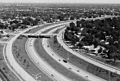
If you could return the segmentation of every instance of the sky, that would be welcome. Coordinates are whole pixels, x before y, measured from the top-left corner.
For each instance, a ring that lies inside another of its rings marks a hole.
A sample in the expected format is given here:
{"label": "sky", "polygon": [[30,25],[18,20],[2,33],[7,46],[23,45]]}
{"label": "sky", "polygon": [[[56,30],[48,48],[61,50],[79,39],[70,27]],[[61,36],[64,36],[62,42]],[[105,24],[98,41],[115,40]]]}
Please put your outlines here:
{"label": "sky", "polygon": [[0,0],[0,3],[107,3],[110,4],[108,3],[112,4],[110,3],[115,4],[120,4],[120,0]]}

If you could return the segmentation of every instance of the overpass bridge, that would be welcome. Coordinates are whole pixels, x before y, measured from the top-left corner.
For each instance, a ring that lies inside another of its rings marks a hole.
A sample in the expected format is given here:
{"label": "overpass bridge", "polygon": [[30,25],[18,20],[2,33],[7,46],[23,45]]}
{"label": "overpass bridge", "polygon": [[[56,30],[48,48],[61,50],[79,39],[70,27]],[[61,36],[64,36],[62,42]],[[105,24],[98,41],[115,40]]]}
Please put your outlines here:
{"label": "overpass bridge", "polygon": [[58,34],[24,34],[20,35],[28,38],[50,38],[56,36]]}

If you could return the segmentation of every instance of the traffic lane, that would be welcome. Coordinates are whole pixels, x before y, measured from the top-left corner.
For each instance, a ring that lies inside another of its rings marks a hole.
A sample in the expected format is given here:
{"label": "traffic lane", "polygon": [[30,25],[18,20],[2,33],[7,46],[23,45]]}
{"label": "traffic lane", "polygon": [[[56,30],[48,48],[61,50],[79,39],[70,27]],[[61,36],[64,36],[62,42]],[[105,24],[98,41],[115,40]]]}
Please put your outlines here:
{"label": "traffic lane", "polygon": [[85,80],[79,76],[75,74],[69,70],[70,68],[67,69],[63,66],[57,62],[50,56],[47,54],[42,45],[42,40],[40,39],[36,39],[35,44],[35,46],[34,44],[36,51],[40,54],[38,55],[44,59],[44,61],[45,61],[50,64],[53,68],[62,74],[67,77],[75,80],[75,79],[79,81],[87,81]]}
{"label": "traffic lane", "polygon": [[47,27],[52,25],[54,24],[51,23],[47,24],[43,24],[39,26],[38,24],[38,27],[32,29],[24,33],[34,33],[42,28]]}
{"label": "traffic lane", "polygon": [[[50,74],[48,70],[48,65],[47,68],[45,68],[46,66],[45,67],[46,63],[42,60],[43,59],[38,57],[38,54],[35,53],[37,52],[33,50],[35,50],[33,46],[33,40],[35,39],[28,39],[28,40],[25,45],[25,48],[28,55],[31,60],[35,65],[35,67],[36,65],[38,69],[41,70],[44,75],[40,77],[40,80],[43,81],[49,81],[53,80],[51,81],[55,80],[54,77],[51,76],[51,72]],[[48,78],[46,78],[47,75]],[[43,78],[43,76],[44,76],[44,77]]]}
{"label": "traffic lane", "polygon": [[44,31],[41,33],[46,33],[51,30],[55,28],[59,28],[59,27],[63,26],[64,29],[65,25],[60,25],[55,27],[54,27]]}

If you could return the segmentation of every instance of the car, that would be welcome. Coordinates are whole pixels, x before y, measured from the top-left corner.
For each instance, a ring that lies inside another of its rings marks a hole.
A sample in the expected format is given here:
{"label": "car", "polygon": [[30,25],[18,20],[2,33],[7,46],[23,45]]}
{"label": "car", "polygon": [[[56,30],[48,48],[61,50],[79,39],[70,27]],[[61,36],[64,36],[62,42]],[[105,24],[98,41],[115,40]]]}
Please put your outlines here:
{"label": "car", "polygon": [[49,47],[49,45],[46,46]]}
{"label": "car", "polygon": [[63,60],[63,62],[67,63],[67,60]]}

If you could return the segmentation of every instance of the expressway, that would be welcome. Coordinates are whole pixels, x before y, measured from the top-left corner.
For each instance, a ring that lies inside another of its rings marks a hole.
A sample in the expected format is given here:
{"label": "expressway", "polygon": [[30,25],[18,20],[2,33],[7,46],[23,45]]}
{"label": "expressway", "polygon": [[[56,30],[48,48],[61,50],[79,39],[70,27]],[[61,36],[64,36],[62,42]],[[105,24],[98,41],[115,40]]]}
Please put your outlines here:
{"label": "expressway", "polygon": [[[12,38],[10,38],[12,39],[8,41],[6,46],[5,46],[3,50],[5,50],[3,52],[5,53],[3,54],[4,56],[5,61],[10,70],[18,77],[20,81],[36,81],[36,79],[34,78],[23,69],[21,65],[18,64],[14,57],[12,53],[12,45],[15,40],[22,34],[34,28],[37,28],[39,26],[35,26],[33,27],[29,27],[29,28],[24,30],[17,34]],[[68,22],[63,22],[61,23],[53,24],[53,26],[61,25],[62,24],[66,23]],[[41,27],[45,25],[39,25]]]}
{"label": "expressway", "polygon": [[[42,44],[44,48],[50,56],[54,59],[59,63],[64,66],[64,67],[70,69],[68,68],[72,68],[70,70],[81,77],[81,76],[90,81],[107,81],[103,79],[89,73],[85,71],[84,71],[81,69],[77,67],[70,63],[66,63],[61,60],[64,60],[64,58],[60,57],[59,54],[58,54],[52,50],[53,49],[47,46],[49,45],[47,39],[43,39]],[[46,34],[51,34],[54,30],[51,31]],[[60,60],[62,61],[59,61]]]}
{"label": "expressway", "polygon": [[[80,68],[76,67],[69,63],[67,63],[67,64],[62,61],[60,63],[59,59],[60,60],[64,59],[62,58],[56,54],[49,48],[48,49],[48,44],[46,39],[43,39],[42,44],[46,52],[58,62],[66,68],[68,69],[71,68],[73,69],[69,71],[71,71],[77,74],[83,79],[84,76],[84,80],[81,81],[89,81],[87,80],[91,81],[95,81],[93,80],[98,81],[106,81],[104,79],[100,78],[89,73],[81,70]],[[34,64],[35,62],[37,66],[38,64],[38,67],[42,69],[43,68],[41,67],[39,67],[40,63],[42,65],[40,66],[45,66],[43,69],[45,70],[43,71],[45,71],[51,68],[52,67],[49,67],[45,62],[43,63],[41,59],[43,58],[40,58],[35,50],[34,45],[33,46],[35,39],[29,39],[26,44],[26,49],[28,53],[30,58],[34,61]],[[54,29],[51,31],[46,34],[50,34],[57,29],[58,28]],[[59,80],[61,79],[56,77],[56,80],[61,81],[67,81],[65,80]],[[41,29],[37,34],[43,31]],[[50,75],[49,70],[48,73],[47,71],[48,75]],[[54,73],[51,74],[55,74],[53,75],[58,76]],[[47,67],[47,69],[44,68]],[[47,66],[44,65],[46,64]],[[62,75],[61,77],[63,77]]]}
{"label": "expressway", "polygon": [[63,48],[72,54],[90,63],[102,68],[110,71],[117,74],[120,74],[120,69],[115,67],[102,62],[94,59],[90,57],[83,54],[81,54],[77,52],[76,52],[71,49],[64,43],[63,39],[63,35],[62,34],[64,33],[64,29],[61,31],[60,31],[57,37],[57,39],[59,43],[59,45],[60,43],[62,47],[63,45]]}
{"label": "expressway", "polygon": [[[24,30],[17,34],[12,38],[10,38],[12,39],[8,41],[6,46],[5,46],[3,50],[4,50],[4,55],[3,53],[5,61],[10,70],[18,77],[20,81],[36,81],[36,79],[34,78],[23,69],[21,65],[18,64],[14,57],[12,53],[12,46],[14,41],[21,35],[26,32],[30,30],[38,27],[38,26],[33,26],[35,27],[30,27]],[[61,25],[66,23],[70,23],[67,21],[66,22],[62,22],[51,25],[53,26],[51,27]],[[45,25],[43,24],[41,25],[39,25],[39,27],[42,27]]]}
{"label": "expressway", "polygon": [[[36,25],[35,27],[31,27],[25,30],[20,32],[21,33],[16,34],[16,36],[15,36],[10,40],[9,40],[7,44],[4,48],[4,58],[7,65],[10,69],[20,80],[21,81],[36,81],[36,79],[34,78],[23,69],[21,65],[18,64],[14,57],[12,53],[12,45],[13,43],[19,36],[27,31],[29,31],[29,30],[34,28],[37,27]],[[66,77],[59,73],[50,66],[45,62],[43,62],[45,61],[41,59],[43,58],[40,58],[36,52],[34,46],[33,48],[34,40],[35,39],[29,39],[28,41],[31,43],[27,44],[26,45],[27,48],[26,49],[28,53],[30,55],[32,55],[30,57],[33,62],[34,60],[35,65],[39,67],[40,69],[43,68],[45,69],[42,71],[46,71],[50,73],[45,73],[51,78],[55,81],[72,81],[72,80]],[[46,30],[50,28],[57,27],[55,26],[62,25],[70,22],[62,22],[64,23],[60,23],[47,27],[48,28],[43,28],[43,29],[36,33],[37,34],[41,33],[41,32]],[[45,67],[48,67],[46,70]],[[54,74],[57,76],[52,75]],[[88,78],[88,76],[85,77]],[[28,49],[29,47],[29,50],[27,50]]]}
{"label": "expressway", "polygon": [[[24,30],[21,32],[15,35],[17,36],[14,37],[9,41],[7,43],[3,50],[4,50],[3,53],[5,61],[10,70],[18,77],[20,81],[36,81],[33,77],[24,70],[16,61],[12,53],[12,45],[15,40],[22,34],[34,28],[37,28],[39,26],[35,26],[33,27],[29,27],[29,28]],[[39,25],[40,27],[44,25]]]}

